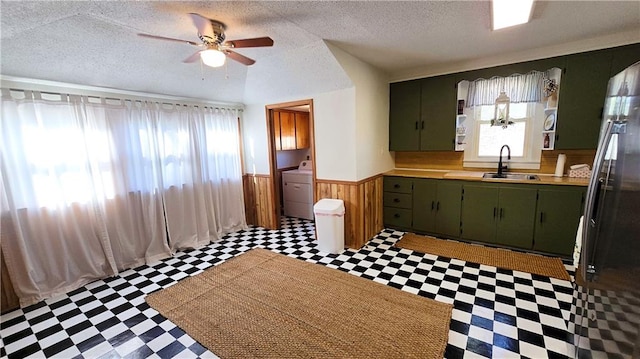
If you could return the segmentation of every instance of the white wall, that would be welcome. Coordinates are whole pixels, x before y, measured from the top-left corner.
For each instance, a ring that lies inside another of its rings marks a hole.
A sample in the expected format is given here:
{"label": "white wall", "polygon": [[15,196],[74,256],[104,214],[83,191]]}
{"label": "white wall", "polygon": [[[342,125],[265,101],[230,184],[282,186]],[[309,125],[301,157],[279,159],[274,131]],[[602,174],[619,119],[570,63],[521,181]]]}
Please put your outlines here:
{"label": "white wall", "polygon": [[355,118],[356,110],[355,88],[351,88],[320,94],[314,98],[314,119],[316,160],[316,178],[349,181],[357,181],[356,140],[356,122]]}
{"label": "white wall", "polygon": [[264,104],[252,104],[245,107],[241,120],[243,138],[244,154],[244,169],[245,173],[256,174],[269,174],[269,166],[268,143],[266,121],[266,114]]}
{"label": "white wall", "polygon": [[388,118],[389,108],[389,87],[387,75],[368,64],[356,58],[328,42],[328,47],[345,70],[355,85],[355,112],[356,129],[354,138],[356,143],[356,179],[360,180],[389,170],[394,167],[394,160],[388,148],[389,134]]}
{"label": "white wall", "polygon": [[269,171],[268,146],[266,130],[265,105],[312,98],[314,106],[315,162],[317,179],[356,181],[390,170],[394,167],[393,157],[388,150],[388,135],[389,87],[386,74],[346,53],[333,45],[322,42],[322,48],[315,45],[307,48],[313,55],[295,52],[288,54],[290,63],[304,64],[305,71],[293,73],[282,71],[275,78],[273,73],[250,70],[248,74],[246,108],[243,117],[243,129],[245,148],[245,172],[266,175]]}

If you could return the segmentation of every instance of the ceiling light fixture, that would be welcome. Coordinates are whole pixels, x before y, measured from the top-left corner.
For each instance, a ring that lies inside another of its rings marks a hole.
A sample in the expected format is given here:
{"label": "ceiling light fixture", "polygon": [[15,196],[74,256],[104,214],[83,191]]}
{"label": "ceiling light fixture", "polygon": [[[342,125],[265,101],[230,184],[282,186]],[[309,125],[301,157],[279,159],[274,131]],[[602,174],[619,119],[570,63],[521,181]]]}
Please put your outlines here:
{"label": "ceiling light fixture", "polygon": [[226,56],[223,52],[215,49],[208,49],[200,52],[201,59],[205,65],[212,67],[219,67],[225,64]]}
{"label": "ceiling light fixture", "polygon": [[492,0],[492,20],[493,30],[496,30],[521,24],[529,22],[531,16],[533,4],[533,0]]}

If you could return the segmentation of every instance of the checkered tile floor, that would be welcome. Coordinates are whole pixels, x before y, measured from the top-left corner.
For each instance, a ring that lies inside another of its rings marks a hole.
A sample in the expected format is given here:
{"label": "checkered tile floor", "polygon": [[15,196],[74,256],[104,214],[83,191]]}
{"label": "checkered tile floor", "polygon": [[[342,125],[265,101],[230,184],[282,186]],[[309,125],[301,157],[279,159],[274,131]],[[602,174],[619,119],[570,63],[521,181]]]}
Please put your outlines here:
{"label": "checkered tile floor", "polygon": [[199,249],[179,253],[154,265],[128,270],[115,277],[97,281],[60,297],[49,299],[32,306],[1,315],[0,357],[129,358],[151,357],[210,358],[216,356],[210,352],[148,306],[144,300],[146,294],[165,287],[255,247],[262,247],[310,262],[315,262],[432,299],[454,304],[446,358],[490,357],[497,358],[553,358],[574,356],[567,329],[574,293],[572,285],[566,281],[430,255],[425,255],[392,246],[404,233],[385,229],[358,251],[347,250],[337,255],[325,255],[315,250],[313,222],[284,217],[282,230],[272,231],[256,228],[231,234],[223,240]]}
{"label": "checkered tile floor", "polygon": [[634,358],[634,349],[638,342],[638,328],[640,328],[640,292],[587,289],[579,286],[576,295],[576,300],[586,304],[587,310],[576,309],[576,313],[580,318],[581,328],[574,330],[573,324],[569,322],[569,330],[577,332],[581,337],[578,341],[578,357],[582,359],[601,358]]}

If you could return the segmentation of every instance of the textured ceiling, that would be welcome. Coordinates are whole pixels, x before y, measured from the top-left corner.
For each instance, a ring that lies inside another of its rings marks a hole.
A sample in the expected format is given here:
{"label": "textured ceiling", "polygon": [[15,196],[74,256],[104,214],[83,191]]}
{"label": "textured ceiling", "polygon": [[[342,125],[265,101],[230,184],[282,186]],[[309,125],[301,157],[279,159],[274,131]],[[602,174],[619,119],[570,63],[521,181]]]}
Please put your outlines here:
{"label": "textured ceiling", "polygon": [[[5,75],[230,102],[257,102],[265,94],[287,97],[348,87],[350,82],[335,60],[323,39],[393,76],[419,68],[434,67],[552,46],[625,32],[630,32],[640,39],[640,1],[536,1],[532,21],[528,24],[495,32],[490,30],[490,3],[485,1],[424,1],[402,2],[393,1],[337,2],[312,1],[294,2],[257,2],[81,1],[2,1],[0,31],[1,73]],[[214,69],[194,63],[185,64],[181,61],[198,49],[189,45],[137,37],[138,32],[196,41],[196,31],[189,17],[191,11],[226,23],[228,40],[265,36],[270,36],[276,42],[272,48],[240,49],[236,51],[257,60],[251,68],[231,61],[225,67]]]}

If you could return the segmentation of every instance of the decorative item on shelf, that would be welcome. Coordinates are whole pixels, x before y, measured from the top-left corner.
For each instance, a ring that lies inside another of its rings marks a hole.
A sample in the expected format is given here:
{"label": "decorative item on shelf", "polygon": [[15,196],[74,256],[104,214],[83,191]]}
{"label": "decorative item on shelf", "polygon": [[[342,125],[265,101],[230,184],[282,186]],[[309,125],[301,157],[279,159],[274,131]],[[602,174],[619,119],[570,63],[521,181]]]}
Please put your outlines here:
{"label": "decorative item on shelf", "polygon": [[465,100],[463,99],[459,99],[457,103],[457,114],[460,115],[464,114],[464,108]]}
{"label": "decorative item on shelf", "polygon": [[466,127],[462,126],[460,126],[456,128],[456,131],[458,135],[464,135],[466,132]]}
{"label": "decorative item on shelf", "polygon": [[550,140],[549,133],[545,133],[544,136],[543,144],[543,148],[548,149],[550,146]]}
{"label": "decorative item on shelf", "polygon": [[555,79],[551,79],[545,78],[543,81],[544,90],[543,88],[544,95],[547,100],[547,108],[555,108],[557,105],[557,92],[559,85],[557,84]]}
{"label": "decorative item on shelf", "polygon": [[551,131],[554,129],[555,123],[555,113],[550,113],[546,118],[544,124],[544,130],[547,131]]}
{"label": "decorative item on shelf", "polygon": [[509,115],[510,99],[503,90],[500,94],[496,99],[495,102],[494,119],[491,120],[491,126],[502,126],[503,129],[506,129],[510,125],[514,124],[514,122],[509,120]]}

